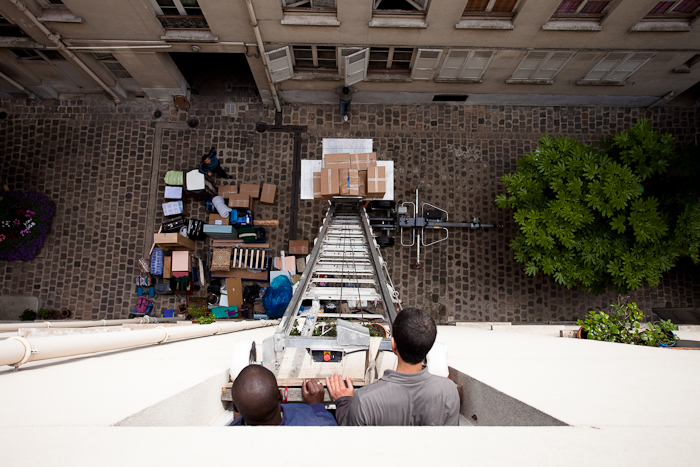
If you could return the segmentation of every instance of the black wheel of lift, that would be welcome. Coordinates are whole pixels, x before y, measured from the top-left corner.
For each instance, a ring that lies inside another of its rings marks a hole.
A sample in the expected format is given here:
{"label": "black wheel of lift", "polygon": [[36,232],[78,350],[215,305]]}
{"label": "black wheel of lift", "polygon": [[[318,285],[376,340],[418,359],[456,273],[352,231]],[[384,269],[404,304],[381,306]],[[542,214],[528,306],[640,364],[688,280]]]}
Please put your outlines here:
{"label": "black wheel of lift", "polygon": [[376,239],[377,242],[380,247],[393,246],[394,246],[395,242],[395,241],[394,237],[384,236],[377,236]]}
{"label": "black wheel of lift", "polygon": [[394,209],[396,203],[392,200],[375,200],[371,201],[370,206],[373,209]]}

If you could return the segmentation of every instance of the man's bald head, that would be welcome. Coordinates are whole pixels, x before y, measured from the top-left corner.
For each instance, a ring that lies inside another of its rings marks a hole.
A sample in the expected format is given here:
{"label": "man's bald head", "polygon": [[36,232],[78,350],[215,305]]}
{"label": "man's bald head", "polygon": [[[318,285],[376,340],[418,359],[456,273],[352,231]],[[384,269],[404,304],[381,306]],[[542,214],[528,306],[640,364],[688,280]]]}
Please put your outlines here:
{"label": "man's bald head", "polygon": [[277,382],[273,373],[265,367],[258,365],[249,365],[240,372],[232,387],[232,399],[236,408],[247,424],[255,425],[270,424],[278,424],[282,421],[278,417],[280,413],[280,397]]}

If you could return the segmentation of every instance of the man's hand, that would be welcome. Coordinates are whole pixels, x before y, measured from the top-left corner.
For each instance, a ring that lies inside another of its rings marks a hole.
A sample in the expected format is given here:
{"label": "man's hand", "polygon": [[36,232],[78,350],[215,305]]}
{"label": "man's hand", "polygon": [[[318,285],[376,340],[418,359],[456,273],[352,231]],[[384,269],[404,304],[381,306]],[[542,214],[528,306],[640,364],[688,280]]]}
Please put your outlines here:
{"label": "man's hand", "polygon": [[305,380],[304,378],[302,385],[302,390],[303,398],[306,404],[310,405],[316,403],[323,403],[324,399],[324,390],[323,386],[321,382],[315,379]]}
{"label": "man's hand", "polygon": [[208,172],[209,177],[210,176],[213,176],[213,173],[212,172]]}
{"label": "man's hand", "polygon": [[334,374],[326,378],[326,384],[328,388],[330,397],[334,402],[339,398],[348,396],[352,397],[354,393],[354,388],[352,383],[349,377],[346,377],[345,382],[342,378],[338,373],[334,373]]}

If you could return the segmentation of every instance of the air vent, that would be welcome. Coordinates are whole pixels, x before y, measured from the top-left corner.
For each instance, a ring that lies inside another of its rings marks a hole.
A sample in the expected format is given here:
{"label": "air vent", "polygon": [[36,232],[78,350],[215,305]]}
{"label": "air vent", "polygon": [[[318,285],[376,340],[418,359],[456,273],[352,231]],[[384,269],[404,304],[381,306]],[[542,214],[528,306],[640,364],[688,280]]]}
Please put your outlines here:
{"label": "air vent", "polygon": [[464,102],[468,99],[468,95],[434,95],[433,99],[431,100],[434,102]]}
{"label": "air vent", "polygon": [[236,104],[234,103],[226,103],[225,106],[225,114],[228,115],[235,115],[236,113]]}

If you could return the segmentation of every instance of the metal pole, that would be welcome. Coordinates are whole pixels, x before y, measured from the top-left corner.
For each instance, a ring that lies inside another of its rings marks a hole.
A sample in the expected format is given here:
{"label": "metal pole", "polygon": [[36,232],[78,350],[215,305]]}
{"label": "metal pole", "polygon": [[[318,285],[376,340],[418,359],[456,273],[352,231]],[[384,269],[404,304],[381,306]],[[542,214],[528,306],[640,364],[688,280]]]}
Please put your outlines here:
{"label": "metal pole", "polygon": [[31,98],[40,103],[42,102],[42,98],[33,93],[28,89],[23,86],[5,74],[0,71],[0,77],[7,81],[8,83],[27,94]]}
{"label": "metal pole", "polygon": [[246,0],[246,2],[254,32],[256,37],[257,46],[260,54],[269,84],[270,88],[275,104],[277,112],[281,112],[281,108],[276,88],[272,79],[271,73],[270,73],[266,59],[264,46],[257,20],[252,4],[251,0]]}

